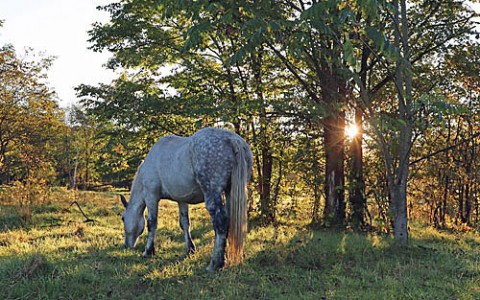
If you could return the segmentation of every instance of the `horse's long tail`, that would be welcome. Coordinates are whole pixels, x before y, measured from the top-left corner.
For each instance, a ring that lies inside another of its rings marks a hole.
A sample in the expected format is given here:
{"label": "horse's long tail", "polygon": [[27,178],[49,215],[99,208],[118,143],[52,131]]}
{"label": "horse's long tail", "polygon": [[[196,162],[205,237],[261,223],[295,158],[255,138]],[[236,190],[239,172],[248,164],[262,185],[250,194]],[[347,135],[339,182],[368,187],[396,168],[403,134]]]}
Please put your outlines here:
{"label": "horse's long tail", "polygon": [[228,238],[228,244],[227,257],[229,265],[235,265],[243,263],[243,246],[247,230],[247,193],[248,169],[247,156],[249,151],[244,141],[240,139],[233,139],[231,140],[236,159],[233,168],[231,178],[230,203],[229,202],[230,209],[229,213],[230,219]]}

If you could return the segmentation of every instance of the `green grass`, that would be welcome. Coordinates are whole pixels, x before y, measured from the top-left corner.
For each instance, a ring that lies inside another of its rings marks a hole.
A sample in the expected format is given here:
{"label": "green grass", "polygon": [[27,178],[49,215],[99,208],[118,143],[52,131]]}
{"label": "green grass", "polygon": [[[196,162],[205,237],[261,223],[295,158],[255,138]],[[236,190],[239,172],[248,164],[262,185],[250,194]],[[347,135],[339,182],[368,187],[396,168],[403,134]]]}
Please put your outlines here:
{"label": "green grass", "polygon": [[155,257],[146,259],[141,257],[146,235],[135,251],[125,251],[122,246],[123,238],[120,216],[122,209],[116,196],[108,193],[82,193],[76,199],[90,218],[95,219],[95,223],[83,223],[84,218],[76,206],[70,206],[72,194],[64,195],[59,190],[56,199],[37,207],[32,206],[30,219],[22,220],[14,204],[8,202],[0,205],[0,299],[266,299],[480,299],[480,237],[473,233],[458,234],[413,226],[410,244],[408,248],[396,248],[389,237],[372,234],[358,234],[345,231],[323,230],[314,231],[307,228],[307,213],[287,218],[275,226],[261,227],[250,223],[245,253],[245,265],[229,268],[213,274],[205,272],[213,245],[213,234],[208,216],[203,205],[191,206],[192,233],[198,251],[195,255],[185,258],[182,232],[178,224],[178,210],[176,204],[166,201],[161,202]]}

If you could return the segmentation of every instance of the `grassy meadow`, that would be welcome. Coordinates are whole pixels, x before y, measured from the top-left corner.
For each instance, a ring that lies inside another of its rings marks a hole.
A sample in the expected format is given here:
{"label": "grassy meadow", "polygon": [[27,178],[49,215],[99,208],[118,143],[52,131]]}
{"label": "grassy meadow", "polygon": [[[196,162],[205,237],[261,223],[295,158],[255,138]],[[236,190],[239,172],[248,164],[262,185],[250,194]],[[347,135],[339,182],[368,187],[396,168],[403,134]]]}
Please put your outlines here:
{"label": "grassy meadow", "polygon": [[[183,234],[178,224],[178,209],[175,203],[163,200],[160,205],[155,258],[141,258],[145,240],[145,232],[135,252],[122,249],[123,229],[120,217],[123,210],[116,194],[107,192],[74,192],[58,189],[50,192],[48,199],[38,205],[26,204],[19,205],[14,196],[3,190],[0,205],[0,299],[480,299],[480,238],[477,233],[440,232],[417,224],[411,228],[411,241],[409,247],[403,249],[395,247],[390,237],[371,233],[359,234],[347,231],[309,230],[307,210],[281,216],[281,221],[274,226],[262,227],[250,221],[244,264],[212,274],[205,272],[213,245],[213,231],[204,205],[191,206],[192,235],[197,246],[197,254],[184,258]],[[85,217],[73,201],[77,202],[92,222],[85,222]]]}

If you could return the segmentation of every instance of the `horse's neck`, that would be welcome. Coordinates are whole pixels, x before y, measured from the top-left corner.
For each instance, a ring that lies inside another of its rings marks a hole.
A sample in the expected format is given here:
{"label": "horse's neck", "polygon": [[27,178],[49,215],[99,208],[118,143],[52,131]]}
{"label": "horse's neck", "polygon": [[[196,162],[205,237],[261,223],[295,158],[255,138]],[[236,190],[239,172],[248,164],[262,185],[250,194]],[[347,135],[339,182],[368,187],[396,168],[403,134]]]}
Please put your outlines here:
{"label": "horse's neck", "polygon": [[139,193],[134,195],[132,193],[131,197],[131,201],[129,203],[129,207],[130,205],[132,206],[136,208],[134,209],[139,209],[144,210],[146,206],[146,205],[141,192],[137,192]]}
{"label": "horse's neck", "polygon": [[132,196],[127,209],[131,211],[134,215],[142,215],[146,208],[145,200],[144,202],[143,197],[139,196]]}
{"label": "horse's neck", "polygon": [[142,172],[140,172],[140,167],[135,176],[131,189],[130,201],[129,205],[132,205],[135,209],[136,210],[144,210],[146,205],[142,193],[143,195],[143,185],[141,175],[142,177]]}

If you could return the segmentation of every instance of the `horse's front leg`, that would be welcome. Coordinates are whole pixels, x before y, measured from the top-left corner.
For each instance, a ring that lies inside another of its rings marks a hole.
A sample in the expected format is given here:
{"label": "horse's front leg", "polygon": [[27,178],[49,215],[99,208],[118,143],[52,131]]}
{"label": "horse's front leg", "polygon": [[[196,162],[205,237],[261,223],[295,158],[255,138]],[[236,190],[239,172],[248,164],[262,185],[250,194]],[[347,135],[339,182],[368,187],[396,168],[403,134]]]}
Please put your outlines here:
{"label": "horse's front leg", "polygon": [[145,195],[145,199],[148,211],[147,223],[148,235],[146,246],[146,248],[143,254],[144,258],[155,254],[155,248],[154,241],[157,228],[158,216],[158,204],[159,200],[154,193],[150,193]]}
{"label": "horse's front leg", "polygon": [[190,230],[189,208],[187,203],[182,203],[178,202],[179,210],[179,220],[180,226],[184,232],[185,238],[185,247],[186,255],[192,254],[196,252],[196,248],[195,245],[192,240]]}
{"label": "horse's front leg", "polygon": [[215,233],[214,247],[213,250],[210,264],[207,268],[207,271],[211,272],[215,271],[224,267],[225,263],[225,256],[226,240],[228,232],[229,222],[228,215],[222,203],[221,193],[220,194],[208,197],[206,197],[206,206],[209,213],[211,217],[213,226]]}

